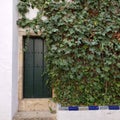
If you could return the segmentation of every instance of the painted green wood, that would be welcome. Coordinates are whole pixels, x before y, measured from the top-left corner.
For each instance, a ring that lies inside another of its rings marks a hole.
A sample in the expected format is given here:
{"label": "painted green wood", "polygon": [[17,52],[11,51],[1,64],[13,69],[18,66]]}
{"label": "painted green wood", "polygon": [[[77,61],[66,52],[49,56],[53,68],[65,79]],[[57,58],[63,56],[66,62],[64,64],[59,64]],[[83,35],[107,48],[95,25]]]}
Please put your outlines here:
{"label": "painted green wood", "polygon": [[34,61],[35,59],[34,63],[34,67],[35,65],[34,70],[34,87],[35,85],[34,90],[34,97],[36,97],[36,99],[39,95],[39,97],[43,97],[43,91],[42,87],[43,83],[42,85],[43,76],[42,78],[43,70],[43,54],[42,56],[43,48],[43,40],[37,39],[35,39],[34,44],[35,42],[34,51],[35,49],[34,54]]}
{"label": "painted green wood", "polygon": [[29,39],[29,42],[27,42],[28,47],[27,48],[24,55],[24,80],[23,84],[24,88],[23,87],[24,94],[24,98],[32,98],[33,96],[33,40],[31,39]]}
{"label": "painted green wood", "polygon": [[29,41],[27,46],[27,50],[24,53],[24,90],[23,95],[24,93],[24,98],[47,98],[51,97],[51,90],[46,84],[46,82],[47,76],[43,76],[44,68],[45,67],[44,60],[44,55],[45,49],[44,45],[44,41],[41,39],[37,37],[31,37]]}

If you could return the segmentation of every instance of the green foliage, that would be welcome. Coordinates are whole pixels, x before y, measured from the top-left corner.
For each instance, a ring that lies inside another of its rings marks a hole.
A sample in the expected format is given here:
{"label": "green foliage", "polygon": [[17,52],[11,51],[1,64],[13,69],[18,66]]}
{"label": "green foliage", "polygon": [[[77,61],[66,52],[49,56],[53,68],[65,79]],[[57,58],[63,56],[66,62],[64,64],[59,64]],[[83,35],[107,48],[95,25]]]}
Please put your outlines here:
{"label": "green foliage", "polygon": [[[64,1],[60,2],[47,0],[40,4],[38,4],[40,0],[34,0],[37,1],[33,4],[33,0],[30,2],[28,2],[21,0],[18,5],[18,9],[20,14],[21,14],[22,18],[18,20],[18,25],[22,27],[29,27],[33,29],[37,35],[38,30],[42,31],[42,36],[45,38],[47,47],[46,59],[47,65],[47,70],[49,77],[49,82],[54,89],[56,95],[53,99],[63,105],[109,105],[120,104],[120,42],[120,6],[120,0],[74,0],[74,2],[66,2]],[[26,19],[25,14],[28,10],[30,4],[39,9],[39,13],[35,19],[31,20]],[[42,21],[41,19],[42,16],[46,16],[48,20]]]}

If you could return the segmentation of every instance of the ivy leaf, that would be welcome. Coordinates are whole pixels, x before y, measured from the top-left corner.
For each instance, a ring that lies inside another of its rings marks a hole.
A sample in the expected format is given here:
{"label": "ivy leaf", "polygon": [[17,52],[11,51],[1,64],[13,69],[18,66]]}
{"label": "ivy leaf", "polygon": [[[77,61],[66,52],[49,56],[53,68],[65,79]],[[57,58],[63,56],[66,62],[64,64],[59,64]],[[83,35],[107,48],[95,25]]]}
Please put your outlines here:
{"label": "ivy leaf", "polygon": [[120,68],[120,63],[117,63],[117,67]]}
{"label": "ivy leaf", "polygon": [[103,67],[102,69],[106,72],[107,72],[111,69],[108,67]]}

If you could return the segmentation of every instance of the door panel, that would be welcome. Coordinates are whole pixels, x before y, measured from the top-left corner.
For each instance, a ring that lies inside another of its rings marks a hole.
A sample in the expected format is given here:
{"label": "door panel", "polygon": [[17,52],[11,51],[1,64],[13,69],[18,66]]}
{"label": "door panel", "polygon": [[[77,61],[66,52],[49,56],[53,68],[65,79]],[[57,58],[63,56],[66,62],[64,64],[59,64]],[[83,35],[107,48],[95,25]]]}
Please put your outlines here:
{"label": "door panel", "polygon": [[34,98],[42,98],[43,96],[42,83],[42,77],[40,76],[42,73],[41,68],[34,68],[34,73],[35,71],[34,76]]}
{"label": "door panel", "polygon": [[[37,37],[30,37],[29,41],[28,42],[26,51],[24,53],[24,77],[23,94],[24,98],[46,98],[51,97],[51,91],[46,84],[46,78],[48,77],[44,76],[43,77],[44,69],[44,41],[41,39]],[[26,39],[25,37],[25,41],[27,41]]]}
{"label": "door panel", "polygon": [[29,98],[29,97],[33,97],[33,56],[34,58],[33,53],[33,40],[31,39],[30,38],[28,43],[27,41],[27,50],[25,51],[24,58],[24,83],[23,81],[24,87],[24,95],[23,93],[24,97]]}

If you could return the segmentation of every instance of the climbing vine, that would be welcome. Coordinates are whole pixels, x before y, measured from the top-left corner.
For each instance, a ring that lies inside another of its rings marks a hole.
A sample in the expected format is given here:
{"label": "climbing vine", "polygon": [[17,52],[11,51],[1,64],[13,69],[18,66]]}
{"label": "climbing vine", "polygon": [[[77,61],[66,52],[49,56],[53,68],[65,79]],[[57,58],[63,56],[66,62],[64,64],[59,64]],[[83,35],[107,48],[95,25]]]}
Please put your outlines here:
{"label": "climbing vine", "polygon": [[[46,56],[47,70],[47,74],[50,76],[48,81],[55,91],[55,95],[54,100],[64,105],[120,105],[120,1],[118,0],[71,0],[67,1],[51,0],[20,0],[18,7],[18,11],[20,15],[20,19],[16,22],[20,27],[28,29],[29,28],[33,30],[37,35],[39,31],[43,32],[41,36],[45,39],[47,48]],[[37,7],[38,11],[37,16],[31,20],[26,17],[26,13],[29,13],[29,8],[33,9]]]}

